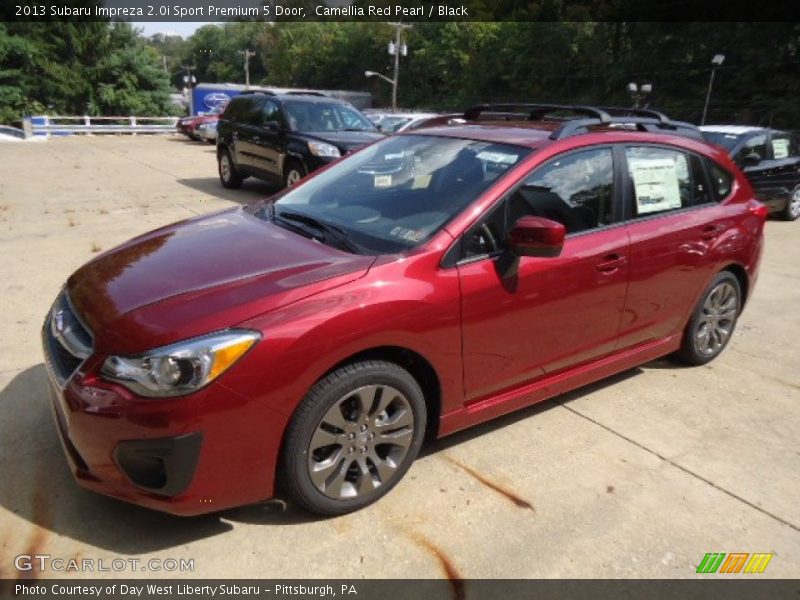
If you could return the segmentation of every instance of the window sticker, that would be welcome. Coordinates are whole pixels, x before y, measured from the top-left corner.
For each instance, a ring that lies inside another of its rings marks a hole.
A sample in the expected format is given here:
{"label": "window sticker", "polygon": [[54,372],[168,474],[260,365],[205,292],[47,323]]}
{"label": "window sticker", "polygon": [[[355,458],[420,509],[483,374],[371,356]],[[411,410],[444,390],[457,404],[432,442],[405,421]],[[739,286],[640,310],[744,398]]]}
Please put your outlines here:
{"label": "window sticker", "polygon": [[392,236],[412,242],[418,242],[422,240],[425,235],[422,231],[405,228],[397,226],[393,228],[390,232]]}
{"label": "window sticker", "polygon": [[638,215],[659,212],[682,207],[675,163],[674,159],[629,158],[629,164],[634,184]]}
{"label": "window sticker", "polygon": [[786,138],[776,138],[771,141],[772,146],[774,159],[783,159],[789,157],[789,140]]}
{"label": "window sticker", "polygon": [[426,174],[414,177],[412,185],[412,189],[427,189],[429,186],[432,178],[432,174]]}
{"label": "window sticker", "polygon": [[498,152],[486,151],[482,151],[475,156],[479,159],[488,162],[504,164],[513,164],[518,160],[518,155]]}
{"label": "window sticker", "polygon": [[374,178],[374,188],[384,188],[391,187],[392,183],[392,175],[376,175]]}

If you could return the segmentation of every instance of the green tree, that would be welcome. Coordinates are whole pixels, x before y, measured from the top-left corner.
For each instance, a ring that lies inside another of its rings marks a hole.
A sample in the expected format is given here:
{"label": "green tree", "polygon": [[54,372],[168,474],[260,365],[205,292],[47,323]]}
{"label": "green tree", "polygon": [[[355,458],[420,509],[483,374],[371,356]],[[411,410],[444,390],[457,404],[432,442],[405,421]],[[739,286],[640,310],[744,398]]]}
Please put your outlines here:
{"label": "green tree", "polygon": [[164,115],[171,111],[169,79],[161,67],[159,57],[128,24],[99,22],[12,22],[0,24],[0,89],[8,100],[0,109],[0,121],[17,122],[23,115],[42,112],[66,114],[114,115]]}

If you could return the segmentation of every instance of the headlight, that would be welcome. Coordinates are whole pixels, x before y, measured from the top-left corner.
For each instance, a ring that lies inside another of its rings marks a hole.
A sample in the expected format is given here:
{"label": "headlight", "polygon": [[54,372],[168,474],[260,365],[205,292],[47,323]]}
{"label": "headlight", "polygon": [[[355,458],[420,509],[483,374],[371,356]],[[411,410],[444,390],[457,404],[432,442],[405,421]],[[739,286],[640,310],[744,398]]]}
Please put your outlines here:
{"label": "headlight", "polygon": [[260,339],[260,333],[246,330],[232,330],[185,341],[149,351],[141,355],[131,357],[109,356],[101,368],[101,377],[121,384],[137,394],[146,397],[167,397],[183,395],[194,392],[209,384],[241,358],[254,343]]}
{"label": "headlight", "polygon": [[310,152],[315,156],[336,158],[342,156],[337,148],[330,144],[318,142],[309,142],[308,144]]}

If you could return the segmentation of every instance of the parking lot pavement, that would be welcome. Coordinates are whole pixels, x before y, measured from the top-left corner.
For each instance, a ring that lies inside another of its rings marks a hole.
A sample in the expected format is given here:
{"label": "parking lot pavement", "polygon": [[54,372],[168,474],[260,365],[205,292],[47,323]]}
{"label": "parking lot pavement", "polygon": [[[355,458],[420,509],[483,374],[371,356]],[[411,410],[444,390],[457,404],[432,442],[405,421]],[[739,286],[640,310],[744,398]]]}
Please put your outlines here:
{"label": "parking lot pavement", "polygon": [[[0,146],[0,279],[4,305],[0,321],[0,474],[0,577],[16,577],[15,555],[45,553],[54,557],[93,559],[193,559],[195,569],[168,575],[215,577],[691,577],[706,552],[774,552],[764,577],[799,577],[800,566],[800,368],[800,261],[796,260],[800,223],[769,222],[760,279],[730,347],[712,365],[689,369],[662,360],[427,446],[403,482],[386,499],[358,513],[334,519],[317,519],[275,502],[197,518],[177,518],[135,507],[79,489],[70,478],[51,420],[38,334],[42,319],[66,277],[95,253],[155,227],[267,195],[270,187],[250,180],[238,191],[223,190],[217,181],[213,147],[170,137],[94,137]],[[127,569],[97,573],[109,577],[150,577],[155,573]],[[54,577],[64,573],[49,571],[32,575]]]}

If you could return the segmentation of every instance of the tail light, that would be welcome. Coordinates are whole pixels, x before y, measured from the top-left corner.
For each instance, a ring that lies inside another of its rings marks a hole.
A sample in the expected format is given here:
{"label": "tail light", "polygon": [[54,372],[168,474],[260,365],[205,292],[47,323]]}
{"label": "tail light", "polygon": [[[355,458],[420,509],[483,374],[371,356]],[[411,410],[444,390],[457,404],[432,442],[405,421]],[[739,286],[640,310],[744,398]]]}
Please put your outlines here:
{"label": "tail light", "polygon": [[751,200],[749,209],[751,213],[759,217],[763,220],[766,220],[768,213],[768,209],[766,205],[756,200]]}

